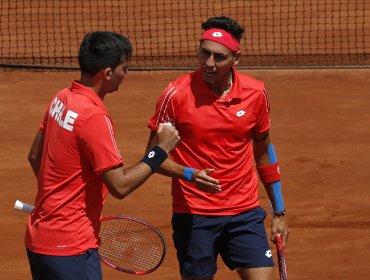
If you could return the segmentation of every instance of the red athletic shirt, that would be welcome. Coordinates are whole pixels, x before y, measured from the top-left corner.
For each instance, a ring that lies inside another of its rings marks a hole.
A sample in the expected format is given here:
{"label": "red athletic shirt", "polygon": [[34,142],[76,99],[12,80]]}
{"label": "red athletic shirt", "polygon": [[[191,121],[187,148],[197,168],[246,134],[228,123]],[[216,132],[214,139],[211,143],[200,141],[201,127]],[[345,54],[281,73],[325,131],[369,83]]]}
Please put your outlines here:
{"label": "red athletic shirt", "polygon": [[202,79],[200,68],[196,71],[182,76],[171,82],[157,100],[156,110],[148,125],[149,129],[156,130],[160,122],[169,121],[174,123],[179,132],[181,141],[172,153],[173,160],[182,165],[199,169],[212,168],[216,169],[210,176],[218,179],[222,188],[221,192],[214,194],[205,193],[197,189],[195,185],[180,179],[172,179],[173,211],[179,213],[189,213],[207,215],[233,215],[259,206],[258,195],[258,179],[254,167],[253,146],[251,140],[252,131],[256,133],[267,132],[270,128],[268,95],[262,82],[233,70],[234,83],[230,91],[226,96],[220,98],[212,92]]}
{"label": "red athletic shirt", "polygon": [[38,191],[35,202],[36,207],[28,221],[25,240],[27,248],[34,252],[49,255],[67,256],[80,254],[91,248],[96,248],[100,245],[98,238],[100,226],[100,218],[107,190],[99,176],[103,172],[123,163],[116,144],[112,122],[101,99],[91,90],[74,81],[71,87],[61,90],[53,99],[47,109],[40,127],[40,133],[44,134],[44,142],[41,165],[38,180]]}

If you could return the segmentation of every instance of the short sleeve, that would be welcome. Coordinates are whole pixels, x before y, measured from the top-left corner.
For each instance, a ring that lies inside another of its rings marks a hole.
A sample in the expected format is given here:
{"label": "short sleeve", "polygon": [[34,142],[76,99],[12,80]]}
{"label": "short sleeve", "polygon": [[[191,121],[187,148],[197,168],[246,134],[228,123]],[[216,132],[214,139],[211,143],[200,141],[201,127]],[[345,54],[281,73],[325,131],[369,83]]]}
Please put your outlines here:
{"label": "short sleeve", "polygon": [[271,126],[270,111],[270,109],[269,96],[266,89],[263,89],[261,93],[258,98],[257,104],[258,108],[256,111],[259,112],[258,115],[256,123],[253,129],[254,134],[255,133],[263,133],[268,132]]}
{"label": "short sleeve", "polygon": [[103,115],[95,115],[89,118],[82,126],[79,135],[81,149],[97,174],[100,174],[122,163],[122,159],[116,143],[114,129],[111,120],[108,116],[101,114]]}
{"label": "short sleeve", "polygon": [[157,130],[159,123],[168,122],[175,124],[176,120],[176,118],[174,106],[174,96],[176,95],[177,91],[177,90],[173,84],[174,83],[170,83],[161,95],[158,97],[155,112],[151,119],[149,120],[148,127],[152,130]]}

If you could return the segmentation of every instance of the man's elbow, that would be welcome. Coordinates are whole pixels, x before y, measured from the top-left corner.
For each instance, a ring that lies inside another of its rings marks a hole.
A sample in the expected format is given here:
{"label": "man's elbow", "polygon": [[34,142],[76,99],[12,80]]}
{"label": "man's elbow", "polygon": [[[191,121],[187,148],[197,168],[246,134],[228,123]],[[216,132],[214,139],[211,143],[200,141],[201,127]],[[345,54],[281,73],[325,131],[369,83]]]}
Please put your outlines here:
{"label": "man's elbow", "polygon": [[28,160],[34,173],[37,178],[38,176],[38,175],[40,167],[40,162],[38,160],[31,157],[28,157]]}
{"label": "man's elbow", "polygon": [[128,194],[129,193],[124,192],[120,192],[116,190],[110,190],[109,188],[109,193],[114,197],[120,200],[124,199]]}
{"label": "man's elbow", "polygon": [[36,157],[30,154],[29,154],[27,158],[29,162],[31,165],[36,161]]}

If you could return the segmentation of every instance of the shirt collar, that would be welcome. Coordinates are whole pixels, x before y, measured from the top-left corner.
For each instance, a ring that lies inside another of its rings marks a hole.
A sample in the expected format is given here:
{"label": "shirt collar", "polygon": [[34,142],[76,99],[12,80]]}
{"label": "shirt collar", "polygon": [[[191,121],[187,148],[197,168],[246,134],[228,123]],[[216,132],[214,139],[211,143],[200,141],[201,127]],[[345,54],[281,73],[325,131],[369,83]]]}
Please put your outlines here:
{"label": "shirt collar", "polygon": [[92,100],[96,105],[102,109],[107,112],[107,110],[103,102],[95,92],[89,88],[83,85],[76,80],[75,79],[72,83],[71,90],[74,92],[84,95]]}
{"label": "shirt collar", "polygon": [[235,98],[239,98],[237,97],[239,91],[237,89],[239,86],[238,75],[237,77],[236,71],[234,67],[231,68],[231,69],[233,76],[233,84],[230,90],[226,96],[220,97],[215,94],[208,86],[204,81],[202,77],[202,69],[200,68],[194,72],[195,76],[194,81],[196,86],[193,88],[196,88],[198,94],[207,95],[214,97],[216,102],[221,102],[225,103],[230,102]]}

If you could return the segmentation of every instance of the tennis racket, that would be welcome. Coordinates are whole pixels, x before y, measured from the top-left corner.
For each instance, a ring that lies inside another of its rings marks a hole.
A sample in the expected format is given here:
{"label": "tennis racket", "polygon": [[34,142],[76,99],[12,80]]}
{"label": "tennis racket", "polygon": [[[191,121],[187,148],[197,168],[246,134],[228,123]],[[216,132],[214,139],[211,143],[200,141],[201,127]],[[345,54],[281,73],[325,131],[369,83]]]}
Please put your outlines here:
{"label": "tennis racket", "polygon": [[[99,235],[101,242],[99,249],[99,255],[102,262],[115,269],[123,272],[140,275],[152,272],[160,266],[165,256],[166,250],[166,244],[165,239],[161,232],[153,226],[142,220],[133,217],[122,215],[117,215],[113,216],[101,217],[101,227]],[[34,208],[33,206],[17,200],[14,206],[15,209],[27,213],[31,213]]]}
{"label": "tennis racket", "polygon": [[276,235],[275,239],[278,259],[279,270],[280,280],[286,280],[288,279],[287,274],[286,262],[285,258],[284,249],[282,246],[282,236],[280,235]]}

